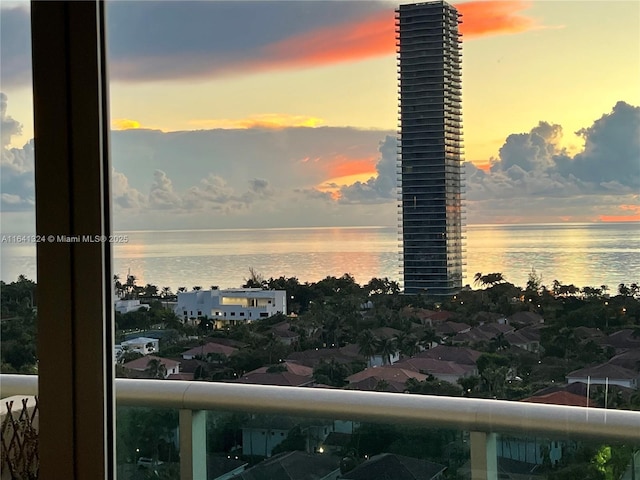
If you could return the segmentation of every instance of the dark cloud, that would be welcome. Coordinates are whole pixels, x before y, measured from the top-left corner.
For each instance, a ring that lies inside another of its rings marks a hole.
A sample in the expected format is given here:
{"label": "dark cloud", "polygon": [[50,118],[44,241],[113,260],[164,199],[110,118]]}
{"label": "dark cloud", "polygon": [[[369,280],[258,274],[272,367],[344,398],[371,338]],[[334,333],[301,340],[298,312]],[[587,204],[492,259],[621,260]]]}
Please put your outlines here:
{"label": "dark cloud", "polygon": [[262,128],[230,130],[223,129],[164,133],[159,131],[143,130],[116,131],[112,133],[112,158],[115,169],[125,174],[134,187],[141,191],[149,191],[149,168],[161,170],[171,177],[175,190],[184,191],[211,175],[218,176],[238,191],[245,189],[249,179],[267,179],[272,188],[285,189],[319,184],[331,177],[331,169],[338,156],[347,155],[351,158],[369,158],[375,156],[377,143],[390,131],[360,130],[352,128],[326,127],[313,128],[291,127],[279,129],[266,129]]}
{"label": "dark cloud", "polygon": [[[499,161],[493,163],[491,167],[492,171],[509,171],[512,167],[516,166],[526,171],[542,171],[552,166],[553,162],[552,158],[556,151],[558,142],[562,137],[562,127],[558,125],[552,125],[546,122],[540,122],[531,132],[523,134],[512,134],[507,137],[504,145],[500,148],[499,155]],[[512,172],[517,175],[518,169],[516,169]]]}
{"label": "dark cloud", "polygon": [[31,81],[31,49],[30,26],[30,15],[27,9],[19,7],[13,8],[1,8],[0,13],[0,84],[7,86],[20,85],[29,85]]}
{"label": "dark cloud", "polygon": [[371,177],[367,182],[359,182],[340,188],[340,202],[345,203],[383,203],[388,201],[397,197],[396,193],[397,141],[395,137],[388,135],[380,144],[379,148],[380,156],[376,166],[377,176]]}
{"label": "dark cloud", "polygon": [[585,141],[584,151],[578,154],[572,159],[565,157],[556,158],[558,171],[566,175],[571,174],[580,180],[594,184],[605,190],[611,189],[614,184],[640,191],[640,107],[635,107],[621,101],[614,106],[611,113],[604,115],[590,126],[577,132]]}
{"label": "dark cloud", "polygon": [[635,107],[623,102],[618,102],[610,113],[604,115],[590,126],[577,132],[586,141],[582,151],[572,156],[558,146],[563,134],[561,126],[542,122],[528,133],[509,135],[499,152],[499,157],[493,160],[489,174],[479,170],[471,165],[467,166],[468,199],[472,201],[490,198],[511,198],[527,196],[562,197],[602,194],[629,194],[638,193],[640,186],[640,107]]}
{"label": "dark cloud", "polygon": [[273,1],[213,2],[191,1],[169,2],[128,1],[124,2],[110,2],[107,9],[109,38],[110,70],[115,79],[128,81],[173,79],[199,77],[213,73],[222,74],[244,69],[252,63],[264,64],[277,57],[277,52],[270,52],[268,46],[322,27],[350,21],[379,10],[390,10],[389,5],[382,2]]}

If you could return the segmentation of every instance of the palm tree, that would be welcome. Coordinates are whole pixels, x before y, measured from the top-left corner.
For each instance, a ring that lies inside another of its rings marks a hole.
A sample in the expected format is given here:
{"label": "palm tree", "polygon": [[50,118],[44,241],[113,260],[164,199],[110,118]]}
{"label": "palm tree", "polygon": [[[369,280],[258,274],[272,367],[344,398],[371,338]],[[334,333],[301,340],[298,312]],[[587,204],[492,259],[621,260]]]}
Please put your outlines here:
{"label": "palm tree", "polygon": [[113,277],[114,285],[114,292],[118,298],[122,298],[121,297],[123,293],[123,286],[121,282],[120,283],[120,279],[119,275],[115,274]]}
{"label": "palm tree", "polygon": [[630,295],[631,291],[631,289],[623,283],[621,283],[620,285],[619,283],[618,290],[619,294],[623,296],[627,296]]}
{"label": "palm tree", "polygon": [[411,334],[407,334],[401,335],[400,334],[395,337],[397,344],[399,350],[401,354],[408,357],[412,357],[420,351],[420,343],[418,339],[415,335]]}
{"label": "palm tree", "polygon": [[167,375],[167,371],[166,367],[159,358],[152,358],[148,363],[145,371],[149,376],[151,378],[164,379]]}
{"label": "palm tree", "polygon": [[397,354],[398,350],[395,339],[391,338],[383,338],[378,340],[377,344],[376,353],[382,356],[383,365],[391,365],[391,358]]}
{"label": "palm tree", "polygon": [[127,279],[125,284],[126,294],[127,298],[129,299],[133,298],[133,295],[136,290],[136,280],[137,280],[135,276],[131,274],[127,275]]}
{"label": "palm tree", "polygon": [[156,297],[158,294],[158,287],[152,284],[147,284],[144,288],[144,296],[149,297]]}
{"label": "palm tree", "polygon": [[433,329],[426,328],[420,340],[420,345],[427,349],[431,348],[433,343],[439,343],[441,339],[440,338]]}
{"label": "palm tree", "polygon": [[376,347],[378,342],[378,338],[374,335],[370,329],[362,331],[358,336],[357,341],[359,348],[359,353],[363,355],[367,361],[368,366],[371,366],[371,359],[376,353]]}

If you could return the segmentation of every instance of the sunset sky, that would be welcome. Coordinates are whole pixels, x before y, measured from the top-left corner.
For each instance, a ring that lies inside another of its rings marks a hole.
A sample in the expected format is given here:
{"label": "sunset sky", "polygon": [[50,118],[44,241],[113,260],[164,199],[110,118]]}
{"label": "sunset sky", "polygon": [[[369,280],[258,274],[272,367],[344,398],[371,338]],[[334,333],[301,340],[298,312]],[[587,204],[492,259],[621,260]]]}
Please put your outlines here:
{"label": "sunset sky", "polygon": [[[281,2],[114,2],[108,6],[109,61],[112,105],[115,224],[119,229],[396,225],[396,168],[397,84],[393,3],[385,1],[297,1]],[[463,15],[463,101],[468,223],[518,223],[640,220],[640,1],[453,2]],[[27,5],[3,1],[1,10],[2,168],[2,225],[4,232],[25,229],[33,219],[32,125]]]}

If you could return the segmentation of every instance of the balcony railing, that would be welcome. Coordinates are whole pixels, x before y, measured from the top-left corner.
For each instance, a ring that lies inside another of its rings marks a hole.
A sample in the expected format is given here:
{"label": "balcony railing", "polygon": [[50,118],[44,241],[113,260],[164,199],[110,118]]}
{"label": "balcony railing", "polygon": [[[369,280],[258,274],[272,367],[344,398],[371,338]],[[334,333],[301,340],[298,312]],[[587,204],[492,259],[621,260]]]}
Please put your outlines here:
{"label": "balcony railing", "polygon": [[[206,478],[206,435],[204,411],[212,410],[238,412],[249,412],[313,418],[328,418],[367,422],[406,424],[428,428],[450,428],[469,432],[471,468],[472,479],[497,479],[495,440],[497,434],[531,435],[593,439],[634,443],[640,439],[640,412],[516,402],[495,400],[362,391],[207,382],[150,380],[115,379],[117,406],[179,409],[180,464],[181,478]],[[0,377],[3,398],[15,395],[37,395],[37,376],[5,374]]]}

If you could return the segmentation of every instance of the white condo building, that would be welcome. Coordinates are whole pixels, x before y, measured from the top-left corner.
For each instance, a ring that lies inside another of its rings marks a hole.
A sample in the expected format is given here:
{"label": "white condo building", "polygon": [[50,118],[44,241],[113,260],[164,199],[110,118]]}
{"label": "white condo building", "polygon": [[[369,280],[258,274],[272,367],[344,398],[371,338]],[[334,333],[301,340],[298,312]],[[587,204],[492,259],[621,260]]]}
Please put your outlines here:
{"label": "white condo building", "polygon": [[216,323],[214,328],[220,328],[244,322],[250,322],[257,319],[269,317],[278,313],[286,314],[286,291],[280,290],[264,290],[257,288],[239,288],[241,289],[210,290],[202,290],[178,293],[177,304],[174,312],[186,322],[195,320],[201,317],[206,317]]}

